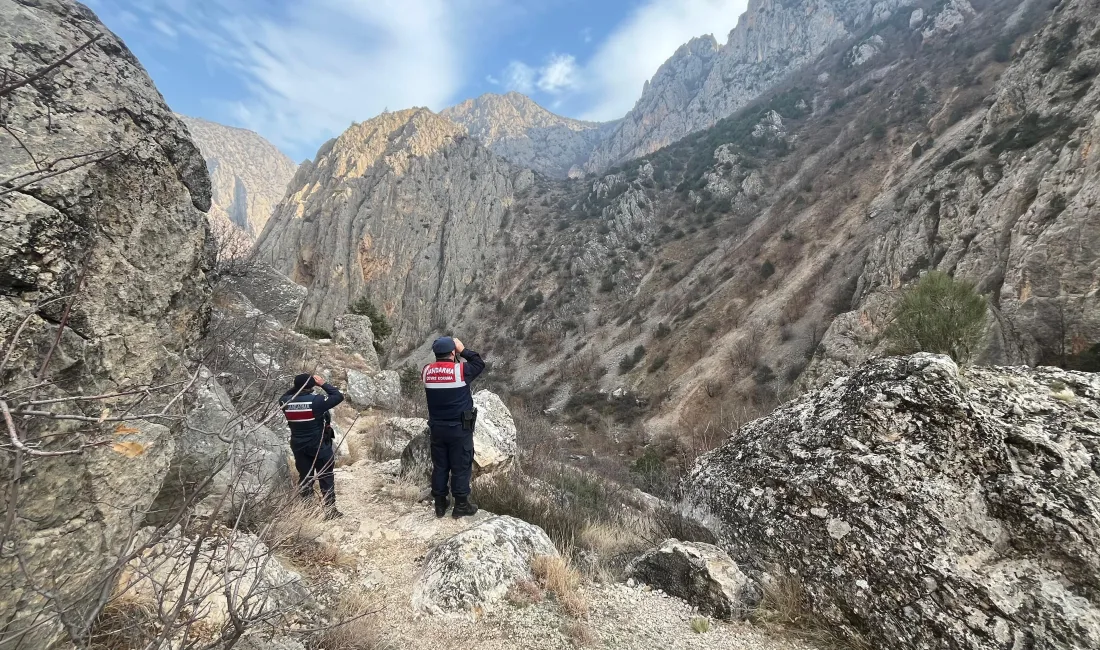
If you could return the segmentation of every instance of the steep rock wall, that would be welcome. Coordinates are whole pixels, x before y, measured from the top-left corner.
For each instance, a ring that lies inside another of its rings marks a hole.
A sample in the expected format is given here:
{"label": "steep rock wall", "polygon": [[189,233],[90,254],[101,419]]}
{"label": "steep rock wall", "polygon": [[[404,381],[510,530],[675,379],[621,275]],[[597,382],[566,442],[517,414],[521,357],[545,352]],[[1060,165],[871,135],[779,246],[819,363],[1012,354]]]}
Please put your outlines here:
{"label": "steep rock wall", "polygon": [[[18,415],[25,399],[60,399],[117,392],[144,385],[187,384],[185,351],[204,331],[208,310],[209,233],[204,213],[210,206],[210,185],[201,155],[129,50],[82,5],[66,0],[0,0],[0,64],[10,71],[6,81],[29,76],[98,34],[102,36],[59,68],[3,97],[3,111],[9,130],[0,135],[0,329],[6,352],[0,375],[2,400],[15,412],[15,428],[24,445],[40,452],[74,452],[59,456],[32,455],[5,444],[0,452],[0,499],[8,513],[0,529],[0,647],[49,647],[62,638],[79,639],[112,583],[113,567],[158,491],[175,446],[173,419],[96,422],[123,413],[158,412],[173,391],[157,391],[134,407],[133,396],[103,401],[70,401],[23,407],[82,417],[86,421]],[[60,170],[86,162],[55,176],[46,169]]]}

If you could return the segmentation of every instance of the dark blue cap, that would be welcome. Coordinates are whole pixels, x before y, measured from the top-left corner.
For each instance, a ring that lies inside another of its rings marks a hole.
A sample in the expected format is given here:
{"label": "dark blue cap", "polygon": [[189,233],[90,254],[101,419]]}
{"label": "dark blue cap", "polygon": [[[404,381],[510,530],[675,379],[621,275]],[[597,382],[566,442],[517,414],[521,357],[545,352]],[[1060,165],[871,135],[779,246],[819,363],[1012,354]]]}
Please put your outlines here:
{"label": "dark blue cap", "polygon": [[456,349],[454,341],[452,337],[445,336],[436,339],[432,345],[432,350],[435,355],[440,356],[448,354]]}

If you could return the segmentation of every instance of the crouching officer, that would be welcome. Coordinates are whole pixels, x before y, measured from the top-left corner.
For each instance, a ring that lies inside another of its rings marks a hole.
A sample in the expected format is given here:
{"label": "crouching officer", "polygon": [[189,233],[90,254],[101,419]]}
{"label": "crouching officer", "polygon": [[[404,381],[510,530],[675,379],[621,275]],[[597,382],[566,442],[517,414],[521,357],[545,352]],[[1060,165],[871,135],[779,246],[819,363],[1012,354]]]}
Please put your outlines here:
{"label": "crouching officer", "polygon": [[[303,500],[312,500],[314,482],[319,483],[324,500],[326,521],[344,516],[335,507],[336,496],[333,471],[335,458],[330,423],[332,409],[344,400],[343,394],[319,375],[300,374],[295,377],[293,388],[278,399],[291,431],[290,443],[299,477],[299,493]],[[318,386],[324,391],[325,395],[315,395],[314,390]]]}
{"label": "crouching officer", "polygon": [[433,468],[432,475],[432,492],[437,517],[443,517],[448,506],[448,479],[455,503],[452,515],[456,518],[475,514],[479,507],[469,499],[474,450],[473,433],[477,413],[472,400],[470,384],[484,369],[484,363],[479,354],[466,348],[458,338],[442,337],[434,342],[432,348],[436,361],[424,367],[422,374],[429,415],[430,445]]}

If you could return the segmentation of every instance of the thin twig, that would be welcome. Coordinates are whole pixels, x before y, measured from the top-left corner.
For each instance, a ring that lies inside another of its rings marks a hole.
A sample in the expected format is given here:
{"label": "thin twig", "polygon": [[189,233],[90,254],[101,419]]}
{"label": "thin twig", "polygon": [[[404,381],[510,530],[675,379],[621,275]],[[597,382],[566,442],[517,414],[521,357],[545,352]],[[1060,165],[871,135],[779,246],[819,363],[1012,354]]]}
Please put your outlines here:
{"label": "thin twig", "polygon": [[70,298],[72,296],[66,295],[52,298],[36,305],[34,309],[27,315],[16,330],[10,343],[3,359],[0,363],[0,376],[2,374],[7,365],[11,355],[14,350],[23,330],[31,319],[35,317],[42,308],[54,302]]}
{"label": "thin twig", "polygon": [[44,67],[19,81],[14,82],[6,86],[0,87],[0,96],[5,96],[17,89],[39,79],[48,74],[62,65],[78,53],[89,47],[103,36],[102,34],[96,34],[87,41],[69,52],[53,63]]}
{"label": "thin twig", "polygon": [[20,146],[27,154],[35,165],[37,171],[41,171],[41,167],[34,155],[26,145],[11,128],[6,125],[7,124],[0,123],[0,128],[3,128],[7,133],[13,137]]}
{"label": "thin twig", "polygon": [[[0,191],[0,196],[4,196],[11,193],[17,192],[31,185],[69,172],[79,168],[105,160],[121,152],[121,150],[114,150],[98,158],[82,162],[63,169],[58,170],[40,177],[36,178],[14,187],[10,187]],[[8,185],[12,182],[10,178],[9,180],[2,183],[0,185]]]}

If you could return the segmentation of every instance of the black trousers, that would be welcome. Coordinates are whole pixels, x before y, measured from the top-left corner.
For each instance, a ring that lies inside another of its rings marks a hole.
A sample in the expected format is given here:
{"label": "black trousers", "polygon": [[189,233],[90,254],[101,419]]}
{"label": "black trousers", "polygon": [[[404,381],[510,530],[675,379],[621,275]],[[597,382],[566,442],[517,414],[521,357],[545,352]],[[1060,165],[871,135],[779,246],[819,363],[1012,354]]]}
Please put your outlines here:
{"label": "black trousers", "polygon": [[431,483],[433,496],[444,497],[448,495],[448,480],[450,484],[450,494],[456,497],[467,497],[470,493],[470,486],[474,453],[473,432],[463,429],[460,423],[432,422],[430,426],[430,447],[433,466]]}
{"label": "black trousers", "polygon": [[313,482],[319,483],[326,507],[335,505],[336,496],[333,470],[335,457],[332,442],[328,441],[320,444],[312,443],[297,443],[292,440],[291,445],[299,478],[299,493],[303,499],[311,499],[313,495]]}

